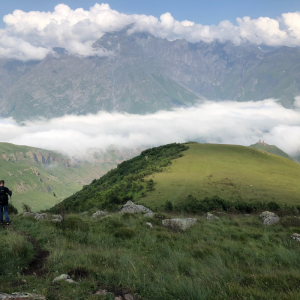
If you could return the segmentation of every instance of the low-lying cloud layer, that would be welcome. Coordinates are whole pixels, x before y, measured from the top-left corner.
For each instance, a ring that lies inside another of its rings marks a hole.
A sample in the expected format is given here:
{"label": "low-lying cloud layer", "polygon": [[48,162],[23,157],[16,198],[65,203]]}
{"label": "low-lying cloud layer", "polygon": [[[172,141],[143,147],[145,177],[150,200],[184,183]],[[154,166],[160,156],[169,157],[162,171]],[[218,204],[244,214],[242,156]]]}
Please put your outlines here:
{"label": "low-lying cloud layer", "polygon": [[128,33],[136,31],[147,31],[156,36],[172,40],[180,38],[184,38],[191,42],[205,41],[209,43],[216,40],[223,42],[228,40],[236,44],[248,42],[258,45],[279,46],[283,45],[290,46],[300,46],[300,12],[283,13],[279,19],[264,17],[253,19],[249,17],[237,18],[237,26],[226,20],[214,25],[209,26],[195,23],[187,20],[181,21],[176,20],[167,12],[161,15],[159,19],[150,15],[124,14],[110,8],[109,4],[96,4],[87,11],[81,8],[74,10],[63,4],[55,5],[54,12],[42,12],[38,11],[24,12],[20,10],[16,10],[11,14],[4,16],[3,20],[6,25],[5,29],[0,30],[0,57],[12,58],[25,61],[34,59],[41,60],[48,54],[52,52],[53,47],[61,47],[66,49],[69,53],[84,56],[96,55],[100,56],[107,55],[106,51],[92,48],[93,43],[101,37],[104,33],[119,30],[134,22],[134,26]]}
{"label": "low-lying cloud layer", "polygon": [[58,151],[69,156],[81,159],[86,158],[91,149],[105,150],[112,145],[120,148],[135,149],[139,147],[150,147],[175,142],[198,141],[203,142],[237,144],[247,146],[257,142],[260,138],[269,144],[274,144],[293,156],[300,152],[300,110],[293,110],[284,108],[274,100],[270,99],[258,102],[215,102],[207,101],[195,107],[187,108],[179,108],[172,111],[162,111],[148,115],[136,115],[101,112],[95,115],[79,116],[66,116],[46,121],[27,122],[25,126],[21,126],[11,119],[0,119],[0,132],[1,142],[8,142],[21,145],[25,145]]}

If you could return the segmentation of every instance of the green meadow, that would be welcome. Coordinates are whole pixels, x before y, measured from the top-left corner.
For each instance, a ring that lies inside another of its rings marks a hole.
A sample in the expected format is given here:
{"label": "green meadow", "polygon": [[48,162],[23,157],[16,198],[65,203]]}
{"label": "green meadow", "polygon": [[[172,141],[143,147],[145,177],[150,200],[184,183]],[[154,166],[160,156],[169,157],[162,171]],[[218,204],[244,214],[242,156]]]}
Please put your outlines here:
{"label": "green meadow", "polygon": [[175,205],[185,200],[188,195],[201,199],[215,195],[227,200],[261,201],[263,202],[274,201],[282,205],[300,205],[300,165],[288,159],[267,152],[254,149],[248,147],[232,145],[208,144],[191,143],[188,150],[182,152],[183,156],[177,159],[173,160],[171,165],[167,166],[163,172],[154,173],[145,178],[145,180],[153,179],[154,183],[154,190],[148,193],[140,201],[154,208],[163,204],[167,201],[171,201]]}
{"label": "green meadow", "polygon": [[[0,242],[2,247],[0,259],[0,291],[10,293],[18,291],[42,294],[50,300],[65,299],[76,300],[99,299],[114,300],[118,290],[125,289],[138,296],[134,299],[160,300],[241,299],[278,299],[295,300],[300,298],[300,266],[299,243],[290,237],[295,231],[299,233],[300,219],[293,216],[282,216],[280,223],[272,226],[263,225],[261,219],[257,214],[246,218],[242,215],[219,214],[220,220],[208,221],[204,216],[194,215],[197,219],[196,225],[184,232],[176,232],[162,226],[161,219],[168,217],[186,217],[186,215],[173,215],[157,214],[154,219],[148,219],[141,215],[117,214],[98,220],[92,220],[91,215],[68,215],[63,223],[57,224],[43,220],[38,221],[30,217],[15,216],[10,229],[0,231]],[[34,255],[32,245],[20,234],[24,231],[37,241],[44,251],[50,252],[43,266],[26,275],[26,271]],[[52,283],[53,279],[62,274],[68,274],[79,283],[75,285],[65,282]],[[94,294],[100,289],[104,289],[112,293],[104,296]],[[151,222],[155,228],[148,229],[146,222]]]}

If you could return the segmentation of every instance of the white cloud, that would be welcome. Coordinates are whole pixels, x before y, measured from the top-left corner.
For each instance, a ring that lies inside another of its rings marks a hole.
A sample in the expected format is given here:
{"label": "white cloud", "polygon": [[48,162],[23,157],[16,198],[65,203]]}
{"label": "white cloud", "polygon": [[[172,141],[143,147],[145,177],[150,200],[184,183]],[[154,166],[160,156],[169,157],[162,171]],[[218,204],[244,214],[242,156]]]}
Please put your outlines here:
{"label": "white cloud", "polygon": [[226,20],[216,25],[209,26],[195,23],[188,20],[181,21],[175,20],[169,12],[162,14],[159,19],[150,15],[124,14],[110,8],[109,4],[96,4],[88,10],[80,8],[73,10],[66,5],[60,4],[55,7],[53,12],[44,12],[36,11],[24,12],[20,10],[16,10],[11,14],[4,16],[3,20],[6,25],[5,29],[0,31],[0,57],[16,58],[21,60],[42,59],[51,52],[53,47],[62,47],[67,49],[69,53],[84,56],[96,55],[100,56],[107,55],[107,52],[92,47],[93,42],[100,38],[104,33],[119,30],[130,24],[135,24],[129,33],[136,31],[147,31],[156,36],[172,40],[180,38],[184,38],[191,42],[210,42],[217,40],[222,42],[230,40],[237,45],[245,41],[259,45],[263,44],[271,46],[300,46],[300,12],[284,13],[279,19],[272,19],[264,16],[254,20],[249,17],[237,18],[237,26]]}
{"label": "white cloud", "polygon": [[87,156],[91,149],[107,150],[110,145],[114,145],[120,148],[135,149],[141,147],[151,147],[169,143],[195,140],[204,142],[238,144],[247,146],[261,139],[270,144],[274,144],[290,154],[300,153],[300,112],[284,108],[273,99],[256,102],[215,102],[207,101],[195,107],[187,108],[179,108],[172,111],[161,111],[154,114],[144,115],[136,115],[101,112],[95,115],[81,116],[66,116],[46,121],[26,122],[25,126],[21,126],[11,119],[0,119],[0,132],[1,142],[6,142],[43,148],[58,151],[71,157],[82,158]]}

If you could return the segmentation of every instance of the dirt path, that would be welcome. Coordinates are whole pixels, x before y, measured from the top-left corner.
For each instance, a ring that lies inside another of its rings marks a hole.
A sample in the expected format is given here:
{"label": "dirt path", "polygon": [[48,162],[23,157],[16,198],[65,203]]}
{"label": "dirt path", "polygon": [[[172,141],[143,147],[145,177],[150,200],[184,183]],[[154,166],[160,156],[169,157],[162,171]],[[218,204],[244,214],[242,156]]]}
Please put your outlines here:
{"label": "dirt path", "polygon": [[42,250],[40,246],[37,242],[35,238],[31,237],[31,235],[23,231],[15,231],[18,233],[23,236],[27,237],[27,241],[33,245],[33,249],[35,254],[34,258],[30,263],[28,267],[21,272],[24,275],[35,275],[39,277],[43,276],[46,272],[47,271],[43,268],[45,264],[50,253],[46,250]]}

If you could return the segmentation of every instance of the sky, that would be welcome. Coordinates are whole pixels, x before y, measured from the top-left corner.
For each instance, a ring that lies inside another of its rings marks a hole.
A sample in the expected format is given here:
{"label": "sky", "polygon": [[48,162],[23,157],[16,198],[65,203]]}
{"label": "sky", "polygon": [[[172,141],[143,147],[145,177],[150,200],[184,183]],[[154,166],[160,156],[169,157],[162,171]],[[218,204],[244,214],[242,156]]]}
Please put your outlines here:
{"label": "sky", "polygon": [[[249,16],[252,18],[264,17],[277,18],[283,13],[300,11],[300,4],[299,0],[212,0],[146,0],[109,0],[102,3],[109,3],[111,8],[120,12],[128,14],[145,14],[157,17],[164,13],[169,12],[178,20],[188,20],[206,25],[218,24],[220,21],[227,20],[235,23],[237,17]],[[63,3],[74,9],[81,7],[87,10],[98,1],[92,0],[64,0],[60,1],[50,0],[45,1],[37,0],[0,0],[0,11],[2,16],[12,13],[16,8],[27,12],[36,10],[41,11],[52,11],[57,4]],[[1,21],[0,26],[4,28],[4,23]]]}
{"label": "sky", "polygon": [[157,37],[173,40],[183,38],[192,43],[203,41],[209,43],[216,41],[223,42],[230,41],[236,45],[247,43],[277,47],[283,46],[300,47],[300,13],[295,2],[291,0],[283,1],[258,1],[254,0],[248,1],[190,1],[122,1],[114,0],[103,3],[71,1],[67,0],[59,4],[53,1],[18,1],[4,1],[1,10],[3,17],[3,28],[0,28],[0,58],[10,58],[23,61],[34,60],[43,60],[48,54],[54,54],[53,48],[58,47],[65,48],[69,54],[83,56],[81,57],[113,55],[104,49],[95,49],[92,44],[106,33],[120,30],[131,25],[133,26],[126,31],[129,35],[135,32],[148,32]]}

